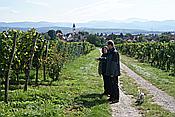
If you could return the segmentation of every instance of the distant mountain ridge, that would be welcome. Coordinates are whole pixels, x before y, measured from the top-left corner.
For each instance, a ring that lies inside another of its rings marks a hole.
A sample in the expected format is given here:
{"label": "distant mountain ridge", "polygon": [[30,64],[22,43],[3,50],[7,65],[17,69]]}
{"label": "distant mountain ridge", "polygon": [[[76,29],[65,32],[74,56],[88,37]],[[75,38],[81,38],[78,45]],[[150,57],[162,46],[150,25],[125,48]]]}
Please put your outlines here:
{"label": "distant mountain ridge", "polygon": [[[112,29],[119,30],[135,30],[143,32],[146,31],[175,31],[175,20],[156,21],[149,21],[144,19],[140,19],[133,18],[126,20],[120,20],[122,21],[117,20],[99,21],[93,21],[82,23],[76,23],[76,28],[81,29],[79,30],[88,29],[92,29],[104,30],[104,29],[108,30]],[[42,32],[47,30],[50,29],[58,29],[58,27],[67,31],[71,31],[72,25],[74,23],[64,22],[46,22],[43,21],[39,22],[12,22],[8,23],[4,22],[0,22],[0,31],[4,30],[2,29],[15,28],[19,28],[24,30],[33,27],[38,29]]]}
{"label": "distant mountain ridge", "polygon": [[71,23],[64,23],[58,22],[60,23],[47,22],[41,21],[43,22],[12,22],[8,23],[4,22],[0,22],[0,27],[13,27],[26,28],[30,28],[35,27],[33,28],[47,27],[52,27],[56,26],[61,27],[69,27],[73,24]]}
{"label": "distant mountain ridge", "polygon": [[84,25],[86,26],[84,27],[94,28],[92,27],[101,28],[108,28],[125,29],[137,29],[141,30],[154,31],[175,31],[175,20],[171,20],[159,21],[139,21],[135,20],[131,21],[127,20],[128,21],[94,21],[83,24]]}
{"label": "distant mountain ridge", "polygon": [[[112,33],[117,34],[122,33],[127,34],[125,33],[137,34],[141,34],[139,33],[146,34],[152,33],[154,34],[163,33],[160,31],[150,31],[135,29],[118,29],[102,28],[76,28],[76,31],[85,31],[91,33],[103,33],[110,34]],[[64,34],[72,32],[72,28],[68,27],[40,27],[35,29],[38,30],[36,31],[43,33],[48,32],[48,30],[61,30]],[[25,31],[26,31],[32,28],[28,28],[12,27],[0,27],[0,32],[5,31],[3,30],[14,29]]]}

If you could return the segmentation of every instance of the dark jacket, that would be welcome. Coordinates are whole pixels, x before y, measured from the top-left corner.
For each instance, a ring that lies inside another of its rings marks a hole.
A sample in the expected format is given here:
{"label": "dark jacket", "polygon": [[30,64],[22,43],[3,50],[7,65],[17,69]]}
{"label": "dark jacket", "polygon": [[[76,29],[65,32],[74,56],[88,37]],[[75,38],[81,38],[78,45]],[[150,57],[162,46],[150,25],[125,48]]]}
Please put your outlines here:
{"label": "dark jacket", "polygon": [[102,74],[103,76],[106,72],[106,65],[107,59],[106,61],[107,54],[102,54],[102,56],[98,59],[99,61],[98,73],[101,75]]}
{"label": "dark jacket", "polygon": [[113,47],[110,51],[109,49],[106,59],[107,59],[106,64],[106,73],[104,73],[108,76],[113,76],[111,77],[120,76],[120,64],[119,60],[120,62],[119,55],[118,51],[114,48]]}

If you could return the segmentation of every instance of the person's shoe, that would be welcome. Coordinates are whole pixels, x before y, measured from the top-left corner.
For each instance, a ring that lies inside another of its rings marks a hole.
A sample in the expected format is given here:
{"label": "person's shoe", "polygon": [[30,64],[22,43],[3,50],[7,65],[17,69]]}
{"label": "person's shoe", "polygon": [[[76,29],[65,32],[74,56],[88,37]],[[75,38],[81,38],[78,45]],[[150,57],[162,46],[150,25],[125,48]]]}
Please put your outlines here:
{"label": "person's shoe", "polygon": [[105,95],[109,97],[110,97],[110,93],[104,92],[103,95]]}
{"label": "person's shoe", "polygon": [[113,101],[113,98],[109,98],[108,101],[111,102]]}
{"label": "person's shoe", "polygon": [[118,103],[120,101],[117,99],[113,100],[112,100],[110,104]]}

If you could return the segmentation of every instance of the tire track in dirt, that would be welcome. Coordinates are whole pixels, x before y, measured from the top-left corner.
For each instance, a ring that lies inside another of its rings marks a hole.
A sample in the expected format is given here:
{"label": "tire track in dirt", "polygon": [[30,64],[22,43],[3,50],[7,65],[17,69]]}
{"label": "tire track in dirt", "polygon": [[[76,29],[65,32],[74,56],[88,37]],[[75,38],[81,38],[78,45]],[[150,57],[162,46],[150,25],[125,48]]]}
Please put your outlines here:
{"label": "tire track in dirt", "polygon": [[152,96],[153,94],[153,99],[155,103],[159,105],[163,108],[173,113],[175,113],[175,99],[172,97],[168,95],[168,94],[161,90],[156,87],[149,82],[145,80],[145,79],[138,75],[133,71],[125,65],[122,62],[121,64],[121,69],[125,71],[128,76],[132,78],[142,87],[149,91]]}

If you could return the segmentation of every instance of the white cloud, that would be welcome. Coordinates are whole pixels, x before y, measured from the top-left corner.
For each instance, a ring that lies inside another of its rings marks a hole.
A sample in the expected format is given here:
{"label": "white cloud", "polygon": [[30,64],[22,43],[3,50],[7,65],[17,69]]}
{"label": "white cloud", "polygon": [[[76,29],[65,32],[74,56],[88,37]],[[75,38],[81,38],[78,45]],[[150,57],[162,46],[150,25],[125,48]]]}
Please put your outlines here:
{"label": "white cloud", "polygon": [[42,0],[25,0],[25,2],[31,4],[40,6],[49,7],[49,4],[46,2]]}
{"label": "white cloud", "polygon": [[10,1],[6,0],[7,2],[3,4],[0,4],[0,11],[1,15],[0,20],[5,21],[10,20],[8,21],[21,20],[25,21],[28,20],[33,21],[37,21],[68,22],[85,22],[93,20],[122,20],[130,18],[138,18],[152,20],[175,20],[175,15],[172,15],[175,10],[174,3],[175,5],[175,0],[85,0],[31,0],[18,0]]}
{"label": "white cloud", "polygon": [[66,13],[70,13],[81,12],[82,10],[85,11],[83,10],[88,10],[97,6],[102,5],[100,4],[104,4],[108,1],[106,0],[101,0],[101,1],[90,4],[89,4],[76,8],[73,9]]}
{"label": "white cloud", "polygon": [[132,3],[128,3],[128,4],[121,2],[119,1],[121,0],[102,0],[104,1],[100,1],[95,3],[90,4],[80,7],[73,9],[70,11],[64,14],[62,17],[65,17],[66,20],[66,17],[71,19],[77,22],[79,21],[86,22],[84,21],[97,20],[103,20],[112,19],[116,14],[121,12],[123,9],[124,11],[128,8],[130,8],[134,5]]}
{"label": "white cloud", "polygon": [[21,12],[17,10],[11,9],[11,13],[17,14]]}
{"label": "white cloud", "polygon": [[19,13],[19,11],[9,7],[0,7],[0,11],[2,12],[6,12],[7,14],[7,12],[10,13],[15,14]]}
{"label": "white cloud", "polygon": [[10,8],[8,7],[0,7],[0,10],[8,10]]}

